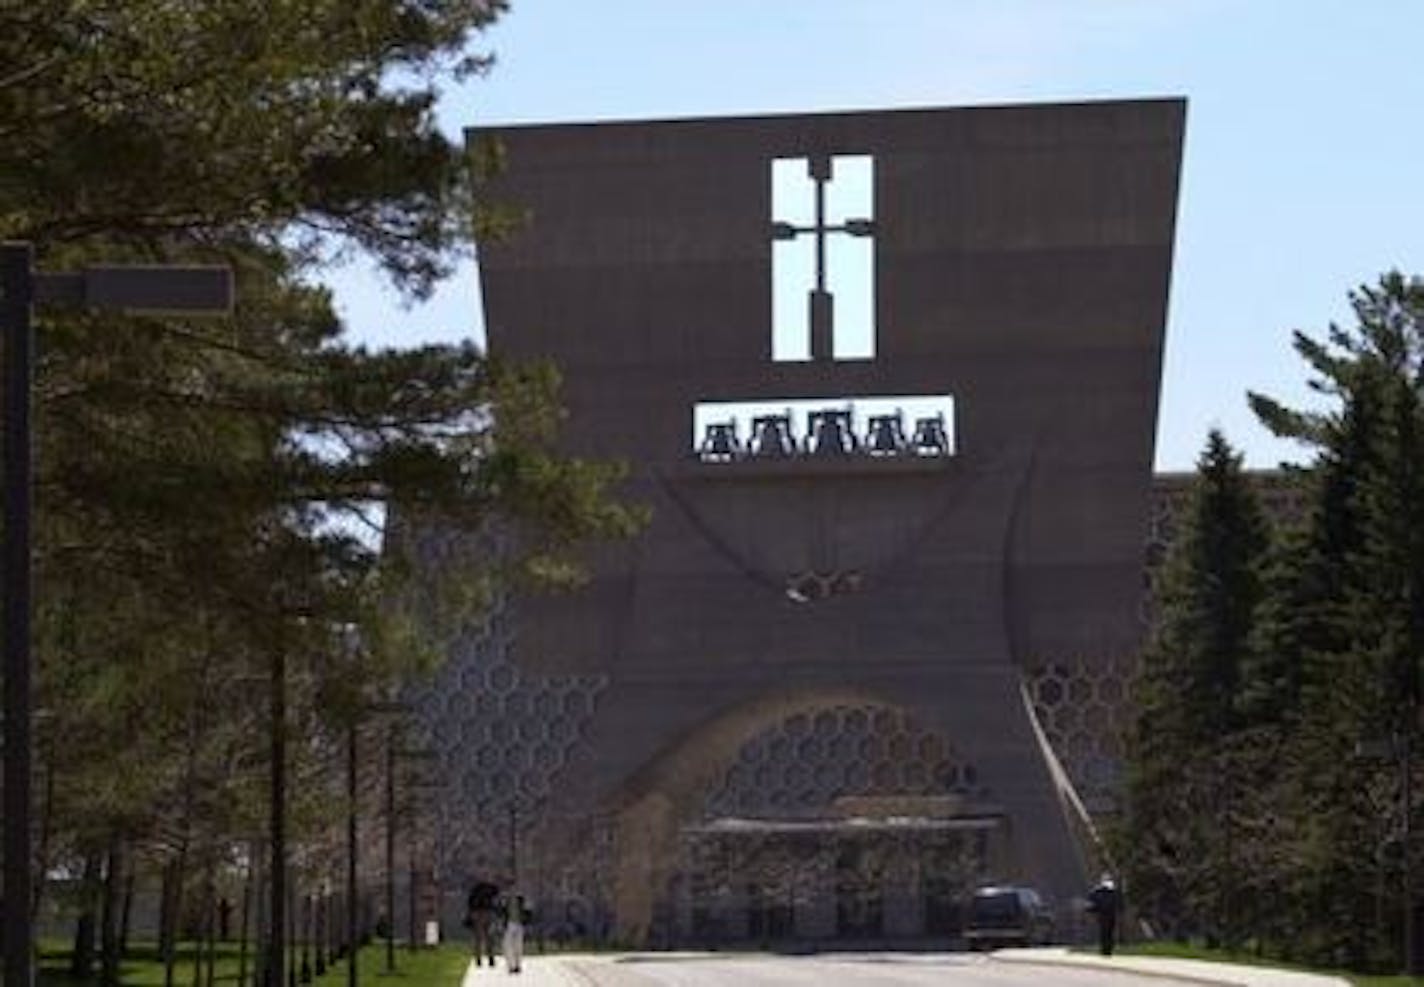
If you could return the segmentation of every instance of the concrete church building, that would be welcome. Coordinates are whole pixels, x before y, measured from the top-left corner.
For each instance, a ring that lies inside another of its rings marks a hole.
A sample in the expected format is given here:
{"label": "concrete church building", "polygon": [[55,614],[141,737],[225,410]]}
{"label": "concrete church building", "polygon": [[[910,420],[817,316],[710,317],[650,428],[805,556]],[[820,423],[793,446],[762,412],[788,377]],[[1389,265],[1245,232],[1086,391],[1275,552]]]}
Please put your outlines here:
{"label": "concrete church building", "polygon": [[1065,912],[1099,867],[1085,808],[1109,806],[1118,782],[1113,715],[1142,636],[1143,568],[1185,102],[1161,100],[501,128],[508,166],[493,192],[528,214],[522,231],[480,253],[490,351],[506,358],[552,360],[563,373],[567,451],[629,463],[625,495],[652,508],[642,536],[595,552],[590,584],[574,593],[515,600],[463,638],[419,703],[448,785],[441,809],[441,881],[452,891],[476,873],[516,879],[539,903],[547,929],[655,944],[774,939],[891,940],[953,936],[964,892],[985,879],[1034,884]]}

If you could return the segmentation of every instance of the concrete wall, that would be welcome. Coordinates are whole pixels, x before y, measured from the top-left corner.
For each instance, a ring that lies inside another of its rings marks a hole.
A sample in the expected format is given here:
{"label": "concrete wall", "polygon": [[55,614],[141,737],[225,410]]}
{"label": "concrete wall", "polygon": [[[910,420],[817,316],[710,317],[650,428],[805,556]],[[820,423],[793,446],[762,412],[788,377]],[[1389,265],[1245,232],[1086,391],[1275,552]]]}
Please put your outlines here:
{"label": "concrete wall", "polygon": [[[668,796],[660,764],[701,760],[709,773],[726,767],[717,724],[736,721],[768,696],[848,689],[909,710],[966,752],[1009,815],[1020,872],[1060,898],[1079,890],[1086,875],[1022,706],[1019,670],[1059,655],[1121,657],[1136,649],[1142,560],[1185,103],[1152,101],[510,128],[499,131],[509,170],[489,191],[527,210],[526,228],[506,241],[482,246],[481,276],[491,348],[499,356],[553,360],[564,374],[568,451],[628,461],[627,496],[652,507],[652,523],[639,539],[596,552],[591,584],[576,594],[518,600],[514,660],[542,674],[605,676],[584,762],[570,769],[554,800],[558,813],[622,806],[653,846],[664,846],[699,807],[693,793]],[[866,361],[771,363],[770,160],[819,154],[873,154],[875,161],[877,356]],[[703,464],[688,455],[692,406],[699,401],[912,394],[954,394],[958,453],[951,461]],[[787,599],[786,579],[806,569],[860,572],[860,590],[805,605]],[[656,858],[637,883],[657,888]]]}

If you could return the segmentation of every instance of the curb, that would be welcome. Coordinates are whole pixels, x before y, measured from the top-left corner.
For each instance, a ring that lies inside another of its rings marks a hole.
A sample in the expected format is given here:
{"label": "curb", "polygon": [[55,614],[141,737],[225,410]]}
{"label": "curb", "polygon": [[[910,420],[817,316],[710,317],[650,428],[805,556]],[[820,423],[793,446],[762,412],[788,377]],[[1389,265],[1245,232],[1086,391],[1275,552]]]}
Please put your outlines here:
{"label": "curb", "polygon": [[1089,958],[1080,960],[1052,957],[1001,956],[991,952],[989,958],[998,963],[1062,968],[1075,968],[1135,975],[1186,983],[1216,987],[1250,987],[1249,981],[1228,978],[1224,976],[1212,977],[1173,971],[1161,971],[1133,965],[1115,964]]}

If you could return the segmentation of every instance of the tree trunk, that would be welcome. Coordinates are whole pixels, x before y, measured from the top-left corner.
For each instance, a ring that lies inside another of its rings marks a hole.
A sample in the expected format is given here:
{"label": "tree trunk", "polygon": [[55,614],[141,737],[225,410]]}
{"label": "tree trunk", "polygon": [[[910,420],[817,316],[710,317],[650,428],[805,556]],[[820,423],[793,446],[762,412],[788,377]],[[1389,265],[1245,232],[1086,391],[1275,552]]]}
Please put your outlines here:
{"label": "tree trunk", "polygon": [[194,947],[193,987],[203,987],[205,971],[206,949],[211,937],[213,929],[215,905],[213,864],[210,859],[206,869],[199,916],[199,923],[196,933]]}
{"label": "tree trunk", "polygon": [[248,944],[248,936],[253,886],[253,864],[250,854],[248,864],[244,875],[240,919],[237,982],[238,987],[245,987]]}
{"label": "tree trunk", "polygon": [[183,908],[183,890],[186,862],[190,845],[193,839],[192,825],[193,811],[193,785],[196,768],[196,754],[198,747],[198,726],[196,717],[189,722],[189,750],[183,785],[184,797],[181,821],[181,840],[176,861],[173,882],[173,906],[170,911],[163,959],[164,963],[164,987],[173,987],[176,939]]}
{"label": "tree trunk", "polygon": [[219,925],[219,904],[216,892],[216,878],[210,865],[209,878],[209,905],[207,935],[207,957],[205,975],[205,987],[215,987],[216,947],[220,932]]}
{"label": "tree trunk", "polygon": [[119,942],[119,912],[121,905],[120,885],[124,868],[124,845],[121,837],[115,834],[111,839],[104,883],[101,934],[101,952],[102,956],[101,977],[102,987],[118,987],[120,967]]}
{"label": "tree trunk", "polygon": [[261,863],[265,847],[258,841],[254,846],[254,877],[253,881],[254,921],[254,967],[252,979],[255,987],[262,987],[267,963],[266,957],[269,931],[266,886],[266,870]]}
{"label": "tree trunk", "polygon": [[165,987],[173,987],[176,963],[176,946],[181,936],[186,900],[186,887],[187,843],[186,838],[175,863],[174,890],[174,905],[169,943],[169,955],[165,972]]}
{"label": "tree trunk", "polygon": [[119,934],[119,949],[121,958],[127,955],[131,928],[132,907],[135,893],[136,877],[134,863],[130,860],[124,880],[124,891]]}
{"label": "tree trunk", "polygon": [[52,827],[55,774],[52,755],[46,759],[42,807],[40,812],[39,829],[36,851],[37,866],[35,871],[32,906],[32,927],[38,927],[39,918],[44,894],[47,884],[47,876],[50,869],[49,850]]}
{"label": "tree trunk", "polygon": [[174,922],[173,913],[174,909],[172,884],[175,872],[173,859],[165,857],[162,864],[160,874],[160,896],[157,938],[159,959],[166,961],[171,951],[170,941],[173,933]]}
{"label": "tree trunk", "polygon": [[81,879],[81,904],[75,927],[74,943],[71,959],[71,975],[76,979],[89,979],[92,975],[95,940],[95,926],[96,922],[94,889],[99,877],[100,861],[97,854],[86,854]]}
{"label": "tree trunk", "polygon": [[175,974],[176,946],[182,914],[184,898],[184,882],[187,852],[187,840],[186,835],[175,859],[171,863],[167,881],[168,889],[166,915],[162,939],[162,946],[164,970],[164,987],[173,987]]}

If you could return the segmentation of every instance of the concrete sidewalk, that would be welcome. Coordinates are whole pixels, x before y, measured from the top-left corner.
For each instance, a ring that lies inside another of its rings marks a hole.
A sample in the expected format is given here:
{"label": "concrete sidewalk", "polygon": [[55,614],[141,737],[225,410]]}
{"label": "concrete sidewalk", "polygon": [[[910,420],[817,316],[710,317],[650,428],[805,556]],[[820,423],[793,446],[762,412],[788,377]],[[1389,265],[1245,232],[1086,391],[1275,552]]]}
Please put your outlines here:
{"label": "concrete sidewalk", "polygon": [[501,957],[494,968],[488,966],[476,967],[472,962],[465,973],[461,987],[586,987],[586,981],[573,973],[552,955],[525,956],[519,974],[510,974]]}
{"label": "concrete sidewalk", "polygon": [[[999,950],[985,955],[993,962],[1046,968],[1069,967],[1149,976],[1171,982],[1228,987],[1351,987],[1344,978],[1265,967],[1259,967],[1186,959],[1124,955],[1104,957],[1095,953],[1073,952],[1063,946]],[[562,954],[525,957],[520,974],[510,974],[501,959],[495,968],[468,966],[461,987],[589,987],[597,979],[592,976],[599,969],[612,969],[585,964],[612,963],[621,958],[618,954]],[[663,963],[678,959],[678,954],[656,954]],[[707,958],[711,954],[689,953],[686,958]],[[563,961],[584,965],[582,974]],[[714,954],[717,959],[735,958],[730,954]]]}
{"label": "concrete sidewalk", "polygon": [[1350,987],[1349,981],[1339,977],[1279,969],[1196,960],[1116,954],[1108,958],[1095,953],[1072,952],[1062,946],[999,950],[989,954],[994,961],[1009,963],[1129,972],[1187,983],[1225,985],[1236,987]]}

